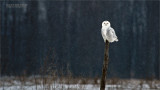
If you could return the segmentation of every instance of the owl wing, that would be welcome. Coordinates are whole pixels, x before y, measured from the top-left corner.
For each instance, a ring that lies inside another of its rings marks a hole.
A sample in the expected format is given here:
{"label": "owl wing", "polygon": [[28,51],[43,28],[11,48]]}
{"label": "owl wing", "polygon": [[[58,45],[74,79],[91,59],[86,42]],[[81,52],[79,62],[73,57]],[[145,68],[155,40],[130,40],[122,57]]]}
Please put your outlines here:
{"label": "owl wing", "polygon": [[113,28],[111,27],[110,26],[109,30],[112,34],[113,38],[117,38],[116,34]]}

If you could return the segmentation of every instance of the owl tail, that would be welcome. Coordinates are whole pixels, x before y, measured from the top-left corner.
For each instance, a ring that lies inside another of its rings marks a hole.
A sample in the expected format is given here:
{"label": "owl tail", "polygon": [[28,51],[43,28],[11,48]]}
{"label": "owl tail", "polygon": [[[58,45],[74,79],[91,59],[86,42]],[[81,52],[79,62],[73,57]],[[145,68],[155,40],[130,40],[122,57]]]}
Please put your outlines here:
{"label": "owl tail", "polygon": [[118,39],[116,37],[115,41],[118,42]]}

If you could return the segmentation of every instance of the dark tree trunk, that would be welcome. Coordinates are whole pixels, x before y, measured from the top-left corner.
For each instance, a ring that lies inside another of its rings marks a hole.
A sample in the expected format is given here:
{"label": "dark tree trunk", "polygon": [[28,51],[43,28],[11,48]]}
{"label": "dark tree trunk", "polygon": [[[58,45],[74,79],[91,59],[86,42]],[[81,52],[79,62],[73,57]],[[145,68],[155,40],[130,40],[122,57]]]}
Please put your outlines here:
{"label": "dark tree trunk", "polygon": [[106,76],[108,68],[109,57],[108,52],[109,54],[109,43],[106,39],[105,48],[105,52],[103,65],[102,70],[102,74],[101,81],[100,90],[105,90],[105,84]]}

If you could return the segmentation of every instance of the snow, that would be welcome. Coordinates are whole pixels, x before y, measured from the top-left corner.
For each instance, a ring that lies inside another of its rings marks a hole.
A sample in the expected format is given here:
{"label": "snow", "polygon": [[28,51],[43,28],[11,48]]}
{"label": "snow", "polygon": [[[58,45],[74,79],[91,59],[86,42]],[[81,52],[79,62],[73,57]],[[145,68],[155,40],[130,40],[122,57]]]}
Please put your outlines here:
{"label": "snow", "polygon": [[[75,81],[71,79],[68,80],[71,82],[68,83],[67,79],[58,79],[53,81],[50,79],[48,79],[48,82],[44,82],[42,78],[38,77],[34,78],[33,77],[29,78],[26,78],[26,80],[20,80],[13,77],[12,78],[6,77],[4,79],[4,77],[0,79],[0,90],[99,90],[100,86],[100,82],[98,78],[96,85],[94,82],[93,84],[93,79],[91,79],[85,83],[82,83],[81,80],[83,79],[76,79],[77,82],[72,82],[70,81]],[[107,80],[106,86],[106,90],[150,90],[152,89],[156,90],[160,90],[160,81],[158,80],[146,81],[148,80],[134,80],[136,79],[124,80],[123,79],[118,81],[118,80],[114,83],[112,83],[112,80]],[[36,79],[36,83],[35,81],[34,79]]]}
{"label": "snow", "polygon": [[[86,85],[74,84],[69,85],[65,84],[54,84],[50,85],[44,85],[46,86],[39,85],[35,86],[37,85],[27,86],[12,86],[4,87],[0,87],[0,90],[56,90],[54,89],[59,90],[63,90],[61,89],[66,90],[76,90],[74,89],[79,90],[99,90],[99,85],[95,85],[89,84]],[[115,88],[120,86],[117,85],[106,85],[106,90],[110,88]]]}
{"label": "snow", "polygon": [[[74,89],[79,90],[99,90],[99,85],[88,84],[82,85],[84,84],[61,84],[55,83],[57,84],[47,85],[28,85],[26,86],[22,85],[18,85],[8,86],[0,87],[0,90],[76,90]],[[139,90],[149,90],[150,88],[148,84],[143,84],[142,86],[138,85],[136,88],[130,85],[126,86],[120,85],[106,85],[106,90],[117,90],[121,89],[126,90],[130,90],[134,89]],[[159,88],[160,90],[160,87],[158,87]]]}

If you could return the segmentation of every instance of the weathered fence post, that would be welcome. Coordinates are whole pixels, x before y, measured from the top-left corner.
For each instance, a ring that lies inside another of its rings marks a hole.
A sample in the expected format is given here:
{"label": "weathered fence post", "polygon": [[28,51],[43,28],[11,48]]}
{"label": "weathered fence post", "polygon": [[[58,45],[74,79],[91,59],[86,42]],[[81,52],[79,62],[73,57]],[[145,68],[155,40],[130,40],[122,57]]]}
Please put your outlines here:
{"label": "weathered fence post", "polygon": [[106,40],[105,46],[105,50],[104,54],[105,52],[104,56],[104,60],[102,70],[102,74],[101,81],[100,90],[105,90],[105,84],[106,76],[108,68],[109,57],[108,52],[109,54],[109,44],[108,40]]}

